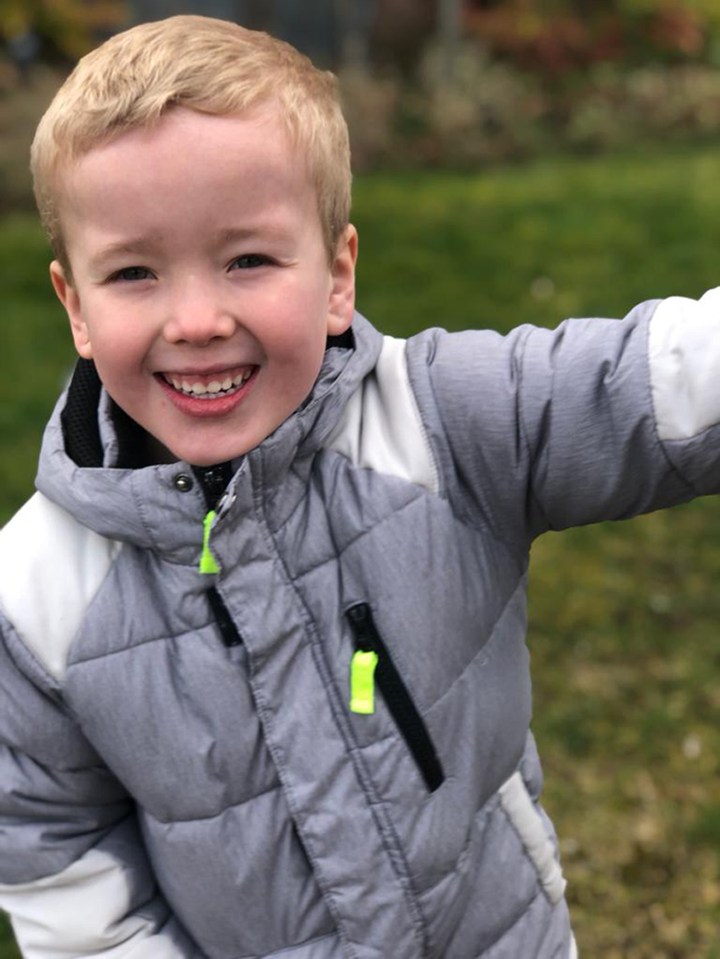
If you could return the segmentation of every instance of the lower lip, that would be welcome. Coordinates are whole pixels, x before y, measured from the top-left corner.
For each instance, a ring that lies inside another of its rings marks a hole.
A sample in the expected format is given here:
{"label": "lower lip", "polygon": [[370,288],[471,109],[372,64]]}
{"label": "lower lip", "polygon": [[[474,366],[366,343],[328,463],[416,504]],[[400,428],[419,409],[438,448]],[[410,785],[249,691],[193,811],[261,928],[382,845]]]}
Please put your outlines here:
{"label": "lower lip", "polygon": [[156,375],[156,380],[172,404],[183,414],[197,418],[208,418],[225,416],[237,407],[244,400],[254,384],[257,374],[256,368],[247,380],[233,393],[226,395],[220,394],[212,398],[191,396],[177,390],[168,383],[161,374]]}

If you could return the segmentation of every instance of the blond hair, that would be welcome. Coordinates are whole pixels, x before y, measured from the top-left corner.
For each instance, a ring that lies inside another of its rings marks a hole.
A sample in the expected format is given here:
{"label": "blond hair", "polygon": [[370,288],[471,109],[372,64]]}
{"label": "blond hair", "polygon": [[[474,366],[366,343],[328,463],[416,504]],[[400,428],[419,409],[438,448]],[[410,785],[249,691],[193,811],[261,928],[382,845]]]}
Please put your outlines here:
{"label": "blond hair", "polygon": [[240,114],[269,103],[276,103],[293,143],[305,159],[316,194],[325,243],[331,258],[349,219],[351,177],[347,126],[342,115],[335,76],[314,67],[310,60],[287,43],[229,22],[201,16],[182,15],[139,25],[117,35],[81,59],[54,98],[38,126],[31,150],[31,165],[37,208],[56,257],[70,274],[58,211],[62,167],[96,146],[134,128],[153,126],[172,106],[182,106],[203,113],[218,115]]}

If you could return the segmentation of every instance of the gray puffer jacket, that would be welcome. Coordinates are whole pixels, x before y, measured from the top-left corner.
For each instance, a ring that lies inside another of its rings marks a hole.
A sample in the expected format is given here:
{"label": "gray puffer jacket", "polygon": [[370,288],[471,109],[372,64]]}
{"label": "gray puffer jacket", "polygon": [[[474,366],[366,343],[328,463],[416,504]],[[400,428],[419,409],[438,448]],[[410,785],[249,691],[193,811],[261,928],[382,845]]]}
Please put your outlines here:
{"label": "gray puffer jacket", "polygon": [[510,335],[429,331],[406,342],[382,337],[358,315],[350,344],[331,346],[311,399],[258,448],[229,467],[194,471],[185,464],[132,468],[132,430],[93,381],[78,374],[45,433],[36,495],[2,531],[0,555],[0,894],[27,957],[369,959],[566,959],[574,953],[553,829],[538,802],[542,776],[530,732],[531,702],[526,634],[526,578],[530,542],[546,529],[628,516],[720,489],[718,295],[643,305],[624,320],[571,320],[554,332],[522,327]]}

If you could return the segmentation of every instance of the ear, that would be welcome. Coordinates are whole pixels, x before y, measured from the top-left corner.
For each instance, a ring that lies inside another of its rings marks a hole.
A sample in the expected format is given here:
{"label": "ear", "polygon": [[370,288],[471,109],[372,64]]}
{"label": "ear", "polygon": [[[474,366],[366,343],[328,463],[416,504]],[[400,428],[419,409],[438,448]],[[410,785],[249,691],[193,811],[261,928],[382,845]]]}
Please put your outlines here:
{"label": "ear", "polygon": [[57,296],[67,313],[76,350],[80,356],[86,359],[92,358],[92,349],[88,330],[83,318],[79,295],[71,280],[66,274],[65,270],[58,261],[53,261],[50,265],[50,275],[52,284]]}
{"label": "ear", "polygon": [[350,327],[354,313],[355,301],[355,268],[358,250],[358,234],[354,226],[349,225],[339,240],[331,268],[332,285],[328,310],[328,334],[335,336],[342,334]]}

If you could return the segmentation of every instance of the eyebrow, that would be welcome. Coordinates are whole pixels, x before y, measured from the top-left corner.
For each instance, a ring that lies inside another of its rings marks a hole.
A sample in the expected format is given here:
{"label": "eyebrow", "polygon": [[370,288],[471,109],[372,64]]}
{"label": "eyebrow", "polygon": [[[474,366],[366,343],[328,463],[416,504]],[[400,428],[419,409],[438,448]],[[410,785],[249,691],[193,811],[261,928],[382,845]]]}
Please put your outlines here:
{"label": "eyebrow", "polygon": [[[116,256],[122,255],[141,256],[153,250],[161,241],[160,234],[150,233],[148,234],[110,242],[100,247],[91,258],[90,263],[91,268],[102,268],[106,262]],[[248,227],[228,227],[217,230],[213,237],[218,246],[251,240],[281,240],[287,237],[287,230],[281,225],[263,225]]]}
{"label": "eyebrow", "polygon": [[89,260],[92,267],[102,266],[105,261],[117,255],[142,255],[152,248],[157,243],[157,238],[153,234],[114,241],[100,247]]}
{"label": "eyebrow", "polygon": [[215,234],[215,238],[218,243],[225,243],[248,239],[257,235],[259,230],[245,227],[229,227],[218,230]]}
{"label": "eyebrow", "polygon": [[281,225],[261,224],[261,225],[250,227],[229,227],[216,231],[215,238],[219,245],[250,240],[279,239],[284,239],[288,232],[286,228]]}

